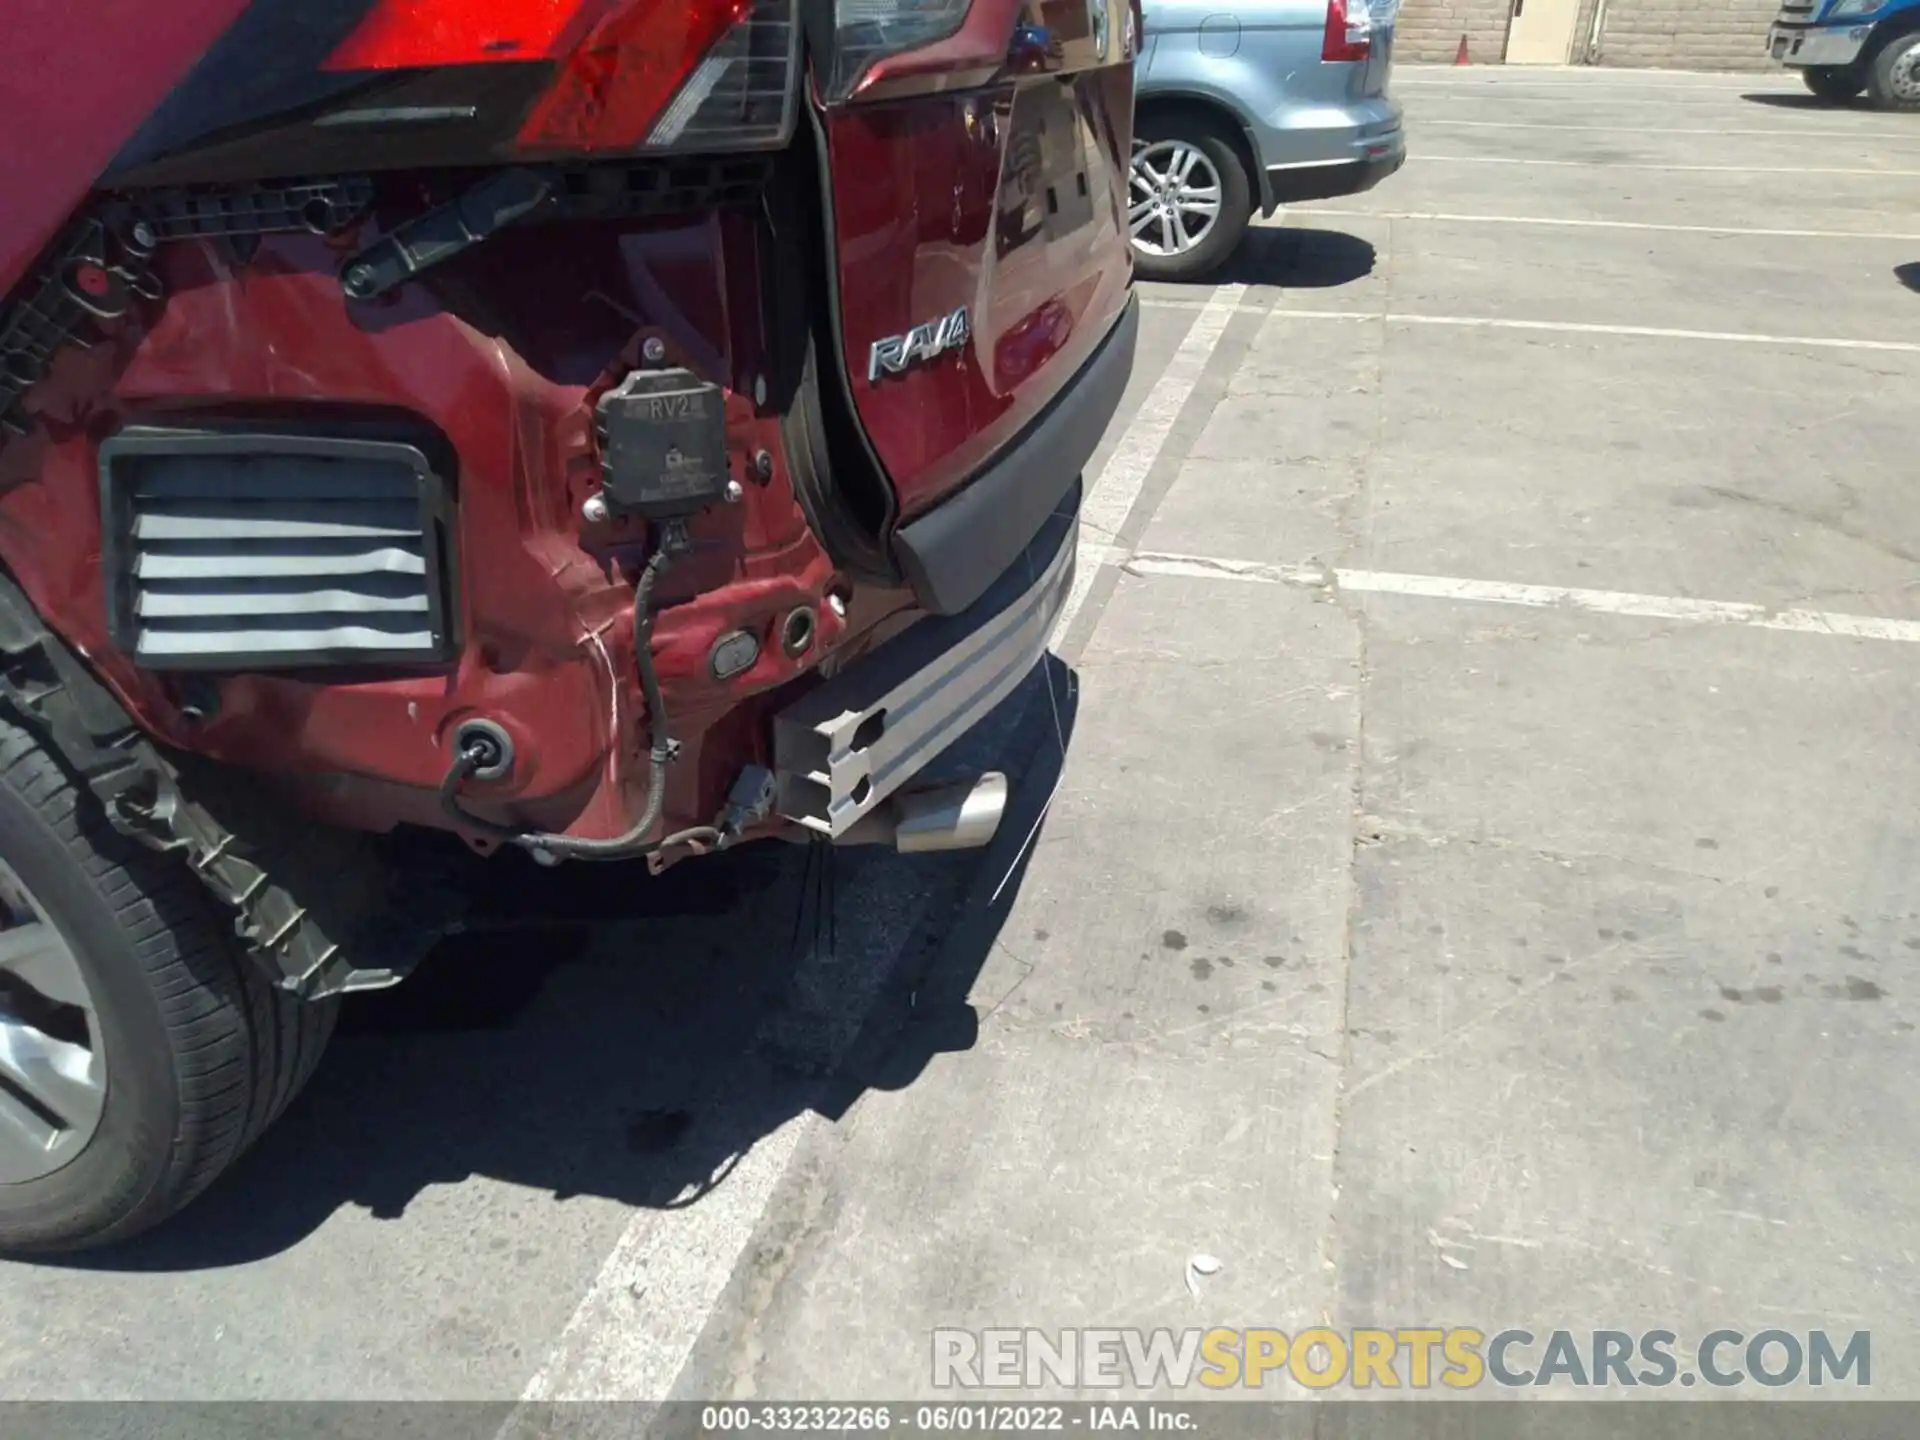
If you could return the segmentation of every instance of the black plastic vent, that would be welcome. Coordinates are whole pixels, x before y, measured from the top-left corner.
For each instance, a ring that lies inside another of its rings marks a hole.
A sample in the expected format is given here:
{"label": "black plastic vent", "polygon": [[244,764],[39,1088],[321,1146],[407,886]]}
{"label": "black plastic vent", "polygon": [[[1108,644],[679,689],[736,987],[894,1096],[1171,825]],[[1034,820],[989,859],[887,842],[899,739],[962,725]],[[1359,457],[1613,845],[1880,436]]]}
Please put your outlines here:
{"label": "black plastic vent", "polygon": [[114,643],[147,668],[221,670],[433,662],[453,651],[446,591],[444,487],[421,449],[406,443],[305,434],[137,428],[124,430],[101,446],[103,555]]}

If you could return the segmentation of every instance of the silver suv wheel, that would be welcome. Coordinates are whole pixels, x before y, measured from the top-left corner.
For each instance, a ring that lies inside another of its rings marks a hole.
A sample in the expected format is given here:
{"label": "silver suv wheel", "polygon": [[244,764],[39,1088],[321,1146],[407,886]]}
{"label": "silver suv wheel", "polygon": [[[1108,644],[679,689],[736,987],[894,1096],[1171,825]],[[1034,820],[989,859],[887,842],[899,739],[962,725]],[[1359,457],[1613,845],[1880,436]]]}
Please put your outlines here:
{"label": "silver suv wheel", "polygon": [[0,1184],[16,1184],[49,1175],[74,1159],[91,1140],[99,1124],[106,1097],[106,1066],[97,1008],[72,948],[13,870],[0,861]]}
{"label": "silver suv wheel", "polygon": [[1182,254],[1196,248],[1213,228],[1221,211],[1221,179],[1204,151],[1184,140],[1165,140],[1136,146],[1131,160],[1129,221],[1133,246],[1143,253],[1159,257]]}

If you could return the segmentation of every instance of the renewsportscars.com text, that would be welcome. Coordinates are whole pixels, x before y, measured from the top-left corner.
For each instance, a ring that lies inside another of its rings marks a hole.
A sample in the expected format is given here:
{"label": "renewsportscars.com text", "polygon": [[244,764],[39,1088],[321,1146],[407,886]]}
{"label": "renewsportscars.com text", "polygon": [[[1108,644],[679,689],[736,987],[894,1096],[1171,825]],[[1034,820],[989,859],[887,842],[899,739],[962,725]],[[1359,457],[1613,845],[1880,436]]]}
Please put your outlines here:
{"label": "renewsportscars.com text", "polygon": [[1312,1328],[1290,1335],[1274,1328],[1204,1329],[934,1330],[931,1381],[939,1389],[995,1390],[1061,1387],[1076,1389],[1255,1389],[1292,1384],[1319,1391],[1341,1386],[1357,1390],[1572,1387],[1868,1387],[1871,1383],[1871,1333],[1723,1328],[1685,1339],[1673,1331],[1478,1329],[1468,1327]]}

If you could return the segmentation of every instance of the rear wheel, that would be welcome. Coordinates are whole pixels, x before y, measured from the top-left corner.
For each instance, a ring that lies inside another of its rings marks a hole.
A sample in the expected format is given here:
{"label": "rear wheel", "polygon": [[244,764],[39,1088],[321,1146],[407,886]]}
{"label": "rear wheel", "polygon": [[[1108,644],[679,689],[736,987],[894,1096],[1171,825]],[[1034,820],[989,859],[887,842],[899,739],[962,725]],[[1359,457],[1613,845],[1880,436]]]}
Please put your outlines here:
{"label": "rear wheel", "polygon": [[1869,71],[1867,86],[1872,103],[1877,110],[1920,111],[1920,31],[1892,39],[1876,56]]}
{"label": "rear wheel", "polygon": [[1195,280],[1218,268],[1240,243],[1252,215],[1251,180],[1234,146],[1216,130],[1194,117],[1174,115],[1144,117],[1137,126],[1130,181],[1130,226],[1137,273],[1148,279]]}
{"label": "rear wheel", "polygon": [[123,837],[32,735],[0,720],[0,1251],[23,1252],[74,1249],[125,1238],[163,1219],[199,1193],[274,1120],[312,1072],[337,1017],[337,1002],[305,1005],[274,989],[237,947],[186,868]]}
{"label": "rear wheel", "polygon": [[1841,103],[1852,99],[1865,88],[1865,79],[1859,72],[1849,67],[1808,67],[1801,70],[1801,77],[1807,89],[1816,97],[1834,103]]}

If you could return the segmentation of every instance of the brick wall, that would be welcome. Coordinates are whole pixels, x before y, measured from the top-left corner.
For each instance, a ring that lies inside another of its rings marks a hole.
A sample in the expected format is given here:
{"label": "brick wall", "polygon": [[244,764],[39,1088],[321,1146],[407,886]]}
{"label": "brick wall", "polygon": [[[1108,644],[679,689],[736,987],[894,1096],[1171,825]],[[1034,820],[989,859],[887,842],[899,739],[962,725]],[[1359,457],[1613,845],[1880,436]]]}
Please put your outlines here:
{"label": "brick wall", "polygon": [[1467,36],[1471,63],[1478,64],[1498,63],[1503,59],[1510,0],[1402,0],[1395,28],[1394,59],[1408,63],[1453,62],[1462,33]]}
{"label": "brick wall", "polygon": [[1755,70],[1766,68],[1765,42],[1768,26],[1778,9],[1777,0],[1608,0],[1597,63],[1613,66],[1725,70]]}
{"label": "brick wall", "polygon": [[[1608,0],[1598,54],[1585,54],[1597,0],[1583,0],[1574,34],[1572,62],[1626,67],[1719,70],[1758,70],[1768,67],[1763,48],[1768,27],[1778,8],[1778,0]],[[1510,0],[1402,0],[1396,31],[1395,58],[1411,63],[1453,61],[1461,34],[1468,37],[1470,60],[1477,65],[1503,61]]]}

